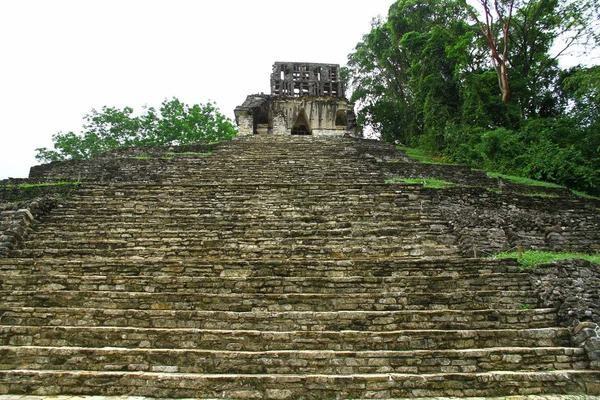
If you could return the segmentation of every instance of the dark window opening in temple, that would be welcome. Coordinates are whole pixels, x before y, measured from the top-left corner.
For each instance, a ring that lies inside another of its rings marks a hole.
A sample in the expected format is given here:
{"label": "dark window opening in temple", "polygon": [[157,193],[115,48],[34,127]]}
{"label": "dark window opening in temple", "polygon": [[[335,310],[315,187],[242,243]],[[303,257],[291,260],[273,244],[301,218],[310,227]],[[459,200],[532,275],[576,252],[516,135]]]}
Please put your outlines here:
{"label": "dark window opening in temple", "polygon": [[339,93],[338,89],[339,85],[335,83],[331,85],[333,86],[332,87],[331,94],[332,96],[337,97]]}
{"label": "dark window opening in temple", "polygon": [[309,84],[303,82],[301,85],[301,94],[304,95],[309,95]]}
{"label": "dark window opening in temple", "polygon": [[330,72],[330,80],[335,81],[337,80],[337,68],[335,67],[331,67]]}
{"label": "dark window opening in temple", "polygon": [[337,110],[335,124],[337,126],[343,126],[343,127],[347,126],[347,121],[346,112],[341,110],[339,110],[338,112]]}
{"label": "dark window opening in temple", "polygon": [[305,112],[302,110],[299,114],[294,125],[293,125],[291,133],[293,135],[311,135],[311,131],[306,116]]}
{"label": "dark window opening in temple", "polygon": [[267,107],[264,105],[259,107],[254,110],[253,117],[254,124],[253,129],[253,134],[262,133],[266,133],[269,128],[269,116]]}

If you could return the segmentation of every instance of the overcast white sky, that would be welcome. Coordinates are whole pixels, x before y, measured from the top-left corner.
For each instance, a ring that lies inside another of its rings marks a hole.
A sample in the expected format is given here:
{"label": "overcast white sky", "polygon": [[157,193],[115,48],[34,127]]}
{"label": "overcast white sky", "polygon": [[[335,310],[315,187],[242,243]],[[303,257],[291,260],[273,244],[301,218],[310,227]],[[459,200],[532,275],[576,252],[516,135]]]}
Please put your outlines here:
{"label": "overcast white sky", "polygon": [[268,92],[271,67],[274,61],[295,61],[345,64],[348,55],[363,35],[369,32],[372,18],[380,14],[385,16],[393,0],[305,0],[299,1],[253,0],[0,0],[0,179],[11,177],[27,177],[30,167],[36,164],[35,147],[52,147],[51,135],[60,131],[80,131],[84,116],[93,108],[130,106],[139,112],[144,104],[158,107],[165,98],[176,97],[188,104],[215,101],[223,113],[233,118],[233,110],[249,93]]}

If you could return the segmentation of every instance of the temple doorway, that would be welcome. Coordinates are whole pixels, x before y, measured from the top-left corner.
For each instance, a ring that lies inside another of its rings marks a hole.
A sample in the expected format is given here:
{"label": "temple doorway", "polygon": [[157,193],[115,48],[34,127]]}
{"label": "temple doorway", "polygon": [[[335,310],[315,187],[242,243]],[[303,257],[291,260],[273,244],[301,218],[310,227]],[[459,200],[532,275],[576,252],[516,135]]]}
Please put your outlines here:
{"label": "temple doorway", "polygon": [[291,133],[293,135],[310,135],[312,134],[309,123],[304,110],[301,110],[292,128]]}

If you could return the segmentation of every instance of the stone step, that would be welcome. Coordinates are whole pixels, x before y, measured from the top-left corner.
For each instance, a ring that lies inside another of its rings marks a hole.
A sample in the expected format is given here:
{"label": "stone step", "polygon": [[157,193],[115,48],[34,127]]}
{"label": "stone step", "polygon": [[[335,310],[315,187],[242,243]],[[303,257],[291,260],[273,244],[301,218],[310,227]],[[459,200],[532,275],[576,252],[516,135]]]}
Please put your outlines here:
{"label": "stone step", "polygon": [[161,328],[228,329],[284,331],[304,330],[325,331],[359,330],[374,331],[388,331],[410,329],[489,329],[518,328],[527,329],[553,327],[557,324],[556,309],[526,309],[522,310],[508,309],[486,310],[425,310],[374,311],[304,312],[299,311],[283,312],[237,312],[177,310],[123,310],[88,308],[14,307],[4,306],[0,316],[0,325],[29,325],[62,326],[67,325],[110,326]]}
{"label": "stone step", "polygon": [[[322,224],[296,224],[286,229],[282,229],[283,225],[274,225],[270,226],[264,223],[243,223],[232,225],[224,221],[219,225],[208,224],[208,226],[197,223],[192,225],[178,226],[170,224],[158,232],[159,224],[142,223],[138,224],[131,223],[123,224],[102,225],[82,224],[78,226],[70,226],[68,230],[54,227],[35,232],[35,240],[44,241],[66,241],[87,239],[92,240],[109,240],[122,241],[133,238],[158,236],[166,240],[183,240],[187,238],[199,240],[216,236],[226,238],[230,236],[267,240],[272,237],[287,238],[302,238],[315,239],[333,237],[341,237],[350,239],[355,236],[366,237],[378,237],[415,235],[420,234],[426,235],[432,233],[432,228],[425,230],[417,228],[406,222],[386,225],[375,223],[353,223],[337,222]],[[437,233],[443,233],[450,230],[439,225]],[[93,228],[93,231],[81,229],[84,228]],[[224,232],[214,232],[219,230],[224,230]],[[191,233],[188,229],[195,229]]]}
{"label": "stone step", "polygon": [[186,374],[163,372],[138,372],[50,371],[16,370],[12,371],[0,371],[0,389],[5,393],[22,392],[23,388],[28,388],[27,393],[35,395],[115,395],[146,396],[166,398],[309,399],[340,398],[388,398],[453,396],[500,396],[538,394],[600,394],[600,371],[581,371],[567,370],[547,371],[466,373],[414,374],[310,375],[222,375]]}
{"label": "stone step", "polygon": [[70,210],[66,213],[50,215],[43,221],[48,224],[37,228],[41,231],[48,229],[72,231],[86,226],[111,227],[129,227],[134,224],[138,224],[140,228],[149,227],[155,228],[161,224],[165,224],[167,228],[178,227],[182,229],[189,227],[202,228],[202,224],[207,224],[204,229],[223,226],[231,228],[239,225],[239,230],[248,226],[264,227],[266,229],[282,229],[288,227],[292,229],[321,227],[326,229],[339,225],[349,227],[378,227],[383,230],[387,228],[392,229],[396,227],[407,228],[416,231],[427,231],[434,228],[439,231],[448,229],[449,224],[440,217],[433,215],[425,216],[419,211],[409,211],[399,212],[354,210],[350,207],[339,212],[326,209],[274,209],[264,211],[249,209],[234,211],[223,208],[217,209],[175,209],[170,212],[142,208],[118,208],[116,205],[114,209],[84,210]]}
{"label": "stone step", "polygon": [[171,184],[140,182],[136,183],[126,182],[111,182],[103,183],[85,182],[80,185],[76,193],[78,197],[100,196],[115,197],[122,197],[126,199],[130,196],[143,198],[151,193],[157,194],[158,199],[170,197],[172,195],[178,195],[185,199],[198,195],[216,192],[229,193],[233,195],[241,195],[245,193],[258,193],[286,195],[288,193],[297,193],[303,196],[322,195],[326,193],[345,194],[350,196],[367,195],[374,197],[388,198],[395,196],[404,197],[409,194],[422,194],[426,198],[426,192],[418,185],[399,182],[393,185],[384,182],[362,183],[352,180],[346,182],[320,182],[292,185],[281,182],[270,182],[257,184],[253,182],[240,182],[231,184],[185,183],[175,185]]}
{"label": "stone step", "polygon": [[586,369],[587,365],[585,350],[581,348],[548,347],[528,348],[513,347],[455,350],[365,351],[328,351],[318,350],[250,352],[188,349],[145,349],[62,347],[0,346],[0,370],[57,370],[172,372],[187,374],[319,374],[330,375],[396,373],[407,374],[460,373],[473,373],[495,371],[536,371]]}
{"label": "stone step", "polygon": [[341,331],[280,331],[234,330],[170,329],[97,326],[0,326],[0,345],[25,346],[123,347],[134,348],[206,349],[217,350],[256,351],[297,350],[378,351],[439,350],[499,347],[570,347],[571,335],[567,328],[560,328],[480,330],[411,330],[373,332],[351,330]]}
{"label": "stone step", "polygon": [[99,230],[97,236],[121,233],[154,233],[162,227],[166,235],[170,236],[193,233],[190,229],[198,231],[199,235],[214,234],[214,230],[225,230],[230,232],[254,234],[264,232],[271,235],[273,231],[288,231],[295,236],[328,236],[354,233],[366,236],[390,236],[408,234],[442,234],[451,232],[450,226],[443,221],[412,214],[394,217],[389,223],[385,223],[380,215],[375,217],[366,215],[362,219],[352,220],[350,216],[335,215],[328,218],[321,215],[300,215],[296,217],[280,214],[273,214],[257,216],[241,215],[237,220],[230,216],[222,216],[218,214],[194,215],[173,217],[148,213],[124,213],[119,215],[109,215],[81,216],[71,215],[60,218],[55,215],[50,225],[36,226],[33,234],[38,236],[61,235],[68,237],[86,236],[93,237],[93,232],[87,232],[88,227]]}
{"label": "stone step", "polygon": [[418,276],[376,277],[366,276],[279,277],[263,275],[251,276],[241,273],[236,276],[228,273],[205,276],[187,275],[182,274],[142,275],[144,270],[128,275],[116,270],[105,275],[97,272],[83,275],[72,274],[62,275],[55,272],[46,273],[0,274],[0,288],[6,296],[18,290],[34,289],[40,291],[121,291],[154,293],[169,292],[181,293],[198,292],[205,294],[224,294],[241,293],[264,294],[312,294],[353,295],[371,294],[375,299],[386,293],[396,296],[418,295],[424,293],[434,293],[461,301],[460,297],[485,293],[493,295],[498,292],[514,293],[531,294],[531,282],[521,274],[503,274],[465,275],[458,279],[450,275],[444,276]]}
{"label": "stone step", "polygon": [[177,212],[188,212],[195,208],[202,215],[225,210],[236,211],[243,213],[255,208],[260,212],[260,206],[267,205],[273,208],[273,212],[295,211],[296,213],[309,212],[317,213],[327,211],[341,215],[353,212],[363,213],[379,211],[389,215],[411,212],[417,214],[435,215],[435,210],[429,212],[428,208],[433,208],[427,202],[419,203],[409,203],[402,198],[385,201],[370,198],[362,199],[358,196],[354,198],[344,198],[330,195],[326,201],[314,197],[310,198],[303,198],[295,195],[267,198],[260,193],[252,193],[247,196],[262,196],[258,198],[243,199],[225,195],[208,197],[210,195],[204,195],[195,199],[175,199],[171,202],[169,198],[151,200],[142,198],[121,199],[117,197],[99,196],[92,201],[68,203],[52,212],[57,215],[66,215],[87,210],[97,210],[105,214],[121,212],[121,207],[128,212],[152,212],[159,215]]}
{"label": "stone step", "polygon": [[382,279],[388,277],[402,278],[385,281],[398,287],[416,285],[433,289],[438,286],[429,286],[427,282],[433,282],[453,280],[457,287],[463,287],[460,283],[467,282],[472,290],[484,290],[487,285],[503,280],[503,273],[507,282],[524,283],[528,286],[529,275],[527,271],[521,271],[516,259],[470,258],[443,257],[429,258],[408,258],[404,259],[382,258],[344,259],[340,255],[329,259],[299,259],[271,260],[267,259],[245,260],[225,257],[218,260],[207,260],[185,257],[167,259],[161,258],[143,258],[139,257],[125,258],[112,257],[106,258],[69,259],[43,258],[36,259],[0,258],[0,270],[9,275],[26,275],[38,273],[48,276],[55,275],[85,276],[130,275],[180,277],[245,277],[343,278],[364,279],[364,283],[375,282],[378,286],[385,283],[379,280],[374,281],[369,278]]}
{"label": "stone step", "polygon": [[58,213],[66,207],[103,210],[108,205],[118,205],[119,207],[132,208],[137,205],[155,208],[160,210],[197,208],[201,210],[211,210],[227,208],[242,211],[250,207],[257,207],[264,204],[268,204],[276,209],[298,209],[343,211],[347,207],[353,207],[355,211],[378,209],[382,211],[407,210],[421,210],[435,212],[429,200],[415,195],[416,199],[407,199],[410,195],[397,193],[386,196],[367,193],[359,193],[349,194],[338,191],[307,193],[295,190],[270,192],[256,190],[244,192],[234,189],[221,188],[201,193],[191,193],[184,196],[166,190],[161,194],[156,193],[156,197],[152,198],[155,192],[149,192],[145,196],[123,194],[117,191],[116,195],[103,194],[86,197],[81,196],[82,202],[71,201],[53,212]]}
{"label": "stone step", "polygon": [[127,257],[203,257],[211,259],[225,257],[243,259],[251,259],[270,258],[275,259],[304,258],[318,258],[325,259],[339,255],[346,258],[361,257],[408,257],[423,256],[428,257],[458,255],[460,250],[454,246],[435,243],[425,237],[422,243],[409,241],[392,246],[386,246],[373,241],[370,247],[366,247],[364,241],[356,240],[353,244],[343,240],[335,241],[328,241],[322,240],[306,245],[300,240],[296,241],[292,240],[288,243],[280,243],[276,241],[259,244],[254,243],[250,240],[245,243],[239,241],[232,241],[230,246],[223,246],[218,239],[209,244],[205,242],[194,245],[186,243],[156,247],[156,243],[131,243],[97,245],[93,244],[74,246],[72,248],[60,247],[60,242],[28,242],[25,249],[13,250],[8,253],[12,257],[30,257],[34,258],[45,257]]}
{"label": "stone step", "polygon": [[[425,214],[422,210],[396,209],[391,206],[384,206],[377,209],[373,208],[369,209],[363,205],[352,206],[338,203],[334,206],[325,206],[321,205],[312,207],[306,204],[291,206],[287,203],[280,206],[264,203],[256,204],[250,207],[244,207],[237,209],[228,207],[226,203],[212,207],[202,208],[191,203],[184,207],[171,207],[152,208],[142,204],[137,206],[127,207],[117,204],[107,208],[94,207],[78,209],[63,209],[52,213],[45,221],[59,224],[63,221],[78,223],[82,221],[128,222],[132,222],[132,217],[136,217],[135,222],[153,222],[152,218],[163,220],[168,219],[183,223],[214,218],[224,221],[243,222],[266,218],[277,221],[281,224],[304,222],[304,223],[349,221],[358,223],[363,222],[384,222],[413,221],[417,219],[425,223],[438,223],[446,225],[443,218],[433,213]],[[261,207],[271,207],[266,210]]]}
{"label": "stone step", "polygon": [[35,238],[24,242],[24,247],[32,249],[47,249],[60,248],[65,250],[92,249],[109,249],[114,250],[140,246],[150,248],[159,251],[166,248],[171,249],[186,249],[202,253],[202,249],[209,251],[219,248],[225,251],[242,251],[246,249],[271,249],[275,252],[283,252],[290,249],[320,253],[327,247],[348,248],[360,254],[360,244],[366,249],[374,251],[388,249],[390,254],[399,249],[415,247],[417,245],[451,245],[455,243],[453,236],[436,235],[432,233],[404,232],[397,230],[398,236],[392,234],[396,230],[391,229],[386,232],[369,231],[362,234],[358,231],[350,232],[340,230],[334,231],[320,231],[304,236],[298,231],[281,232],[277,237],[278,232],[274,230],[267,230],[265,237],[258,232],[251,232],[247,235],[240,233],[221,236],[216,232],[209,236],[196,235],[192,232],[182,232],[178,235],[161,237],[161,232],[141,232],[133,237],[103,237],[101,232],[96,232],[97,236],[77,236],[50,238]]}
{"label": "stone step", "polygon": [[[138,189],[127,187],[105,188],[100,191],[91,191],[79,188],[74,197],[64,205],[78,207],[101,207],[105,204],[128,205],[142,203],[157,207],[170,207],[181,208],[181,206],[207,208],[228,206],[241,208],[248,205],[269,204],[275,206],[325,205],[332,207],[338,203],[345,205],[361,205],[366,208],[375,207],[383,209],[387,206],[422,208],[430,205],[431,201],[427,196],[401,189],[391,190],[392,186],[380,187],[372,185],[363,188],[351,186],[323,188],[317,185],[306,185],[306,188],[301,188],[297,185],[288,185],[280,187],[270,187],[262,185],[247,185],[241,187],[230,185],[212,186],[208,184],[200,187],[158,186],[154,188],[140,185]],[[423,201],[415,204],[415,200]]]}
{"label": "stone step", "polygon": [[245,312],[262,311],[278,312],[291,311],[385,311],[408,310],[474,310],[481,309],[526,308],[535,307],[538,301],[537,295],[531,291],[508,292],[504,291],[436,293],[417,293],[407,294],[391,292],[335,294],[268,294],[256,293],[214,294],[195,291],[149,293],[133,292],[126,286],[124,291],[54,291],[46,292],[42,290],[0,292],[4,307],[63,307],[112,309],[165,310],[192,310]]}

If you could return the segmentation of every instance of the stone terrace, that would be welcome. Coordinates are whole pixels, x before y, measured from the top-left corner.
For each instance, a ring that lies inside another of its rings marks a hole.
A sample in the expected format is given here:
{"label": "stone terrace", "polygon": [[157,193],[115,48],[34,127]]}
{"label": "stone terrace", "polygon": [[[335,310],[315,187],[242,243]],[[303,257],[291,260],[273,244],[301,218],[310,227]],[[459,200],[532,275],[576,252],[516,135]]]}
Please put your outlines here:
{"label": "stone terrace", "polygon": [[525,247],[598,251],[600,218],[595,205],[558,190],[551,199],[521,195],[514,186],[499,194],[499,181],[463,168],[437,170],[464,186],[440,190],[425,189],[420,185],[384,182],[392,176],[435,178],[433,167],[421,166],[383,143],[343,138],[251,136],[211,146],[122,150],[90,161],[58,163],[32,168],[31,178],[37,181],[83,181],[76,192],[46,214],[36,214],[0,263],[0,394],[13,400],[22,395],[141,396],[169,398],[323,399],[328,398],[410,398],[536,395],[600,395],[600,373],[592,341],[598,339],[591,321],[575,334],[558,317],[558,304],[545,302],[539,292],[540,277],[520,270],[515,260],[471,258],[476,253],[506,248],[518,242]]}

